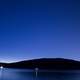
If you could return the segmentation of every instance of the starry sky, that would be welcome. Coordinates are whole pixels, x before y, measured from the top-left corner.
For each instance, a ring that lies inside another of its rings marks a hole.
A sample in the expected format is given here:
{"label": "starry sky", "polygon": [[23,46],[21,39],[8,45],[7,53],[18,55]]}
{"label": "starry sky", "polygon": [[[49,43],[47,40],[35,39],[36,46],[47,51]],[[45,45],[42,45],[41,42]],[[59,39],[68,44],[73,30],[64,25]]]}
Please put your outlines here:
{"label": "starry sky", "polygon": [[25,60],[39,58],[67,58],[71,59],[80,60],[80,1],[78,0],[0,0],[0,62],[11,62]]}

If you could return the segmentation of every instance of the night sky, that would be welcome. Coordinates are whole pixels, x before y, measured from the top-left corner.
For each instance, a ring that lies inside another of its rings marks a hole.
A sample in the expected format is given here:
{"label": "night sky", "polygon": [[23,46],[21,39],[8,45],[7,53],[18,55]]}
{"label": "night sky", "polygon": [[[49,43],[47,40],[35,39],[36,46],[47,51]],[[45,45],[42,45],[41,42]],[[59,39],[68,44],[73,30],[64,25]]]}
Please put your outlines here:
{"label": "night sky", "polygon": [[9,62],[25,60],[37,58],[67,58],[71,59],[80,60],[80,0],[0,0],[0,62]]}

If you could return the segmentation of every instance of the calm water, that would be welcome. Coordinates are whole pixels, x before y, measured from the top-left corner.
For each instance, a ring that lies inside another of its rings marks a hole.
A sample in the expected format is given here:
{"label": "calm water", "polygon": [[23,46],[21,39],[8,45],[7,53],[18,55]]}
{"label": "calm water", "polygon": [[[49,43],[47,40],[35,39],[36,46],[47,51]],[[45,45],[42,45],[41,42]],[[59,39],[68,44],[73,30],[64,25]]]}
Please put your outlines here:
{"label": "calm water", "polygon": [[4,68],[6,69],[0,70],[0,80],[80,80],[80,71],[40,71],[36,74],[34,70],[27,70],[13,69],[8,69]]}

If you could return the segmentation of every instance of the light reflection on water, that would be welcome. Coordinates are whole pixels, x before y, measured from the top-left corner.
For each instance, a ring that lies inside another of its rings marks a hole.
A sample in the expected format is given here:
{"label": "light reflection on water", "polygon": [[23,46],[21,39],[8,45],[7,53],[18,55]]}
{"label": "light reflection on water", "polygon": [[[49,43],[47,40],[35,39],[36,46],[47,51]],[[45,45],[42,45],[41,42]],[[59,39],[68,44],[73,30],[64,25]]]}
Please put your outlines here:
{"label": "light reflection on water", "polygon": [[36,77],[36,72],[33,70],[27,70],[23,69],[25,70],[21,69],[13,69],[3,68],[5,69],[0,69],[0,80],[80,80],[80,71],[38,71],[37,75]]}

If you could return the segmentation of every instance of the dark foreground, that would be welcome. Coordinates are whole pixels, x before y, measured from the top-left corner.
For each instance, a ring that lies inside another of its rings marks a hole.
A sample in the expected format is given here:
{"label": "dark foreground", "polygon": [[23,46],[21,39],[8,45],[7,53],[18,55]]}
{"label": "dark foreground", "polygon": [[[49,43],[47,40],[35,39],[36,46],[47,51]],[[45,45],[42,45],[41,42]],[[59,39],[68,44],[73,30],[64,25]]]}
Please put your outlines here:
{"label": "dark foreground", "polygon": [[0,72],[0,80],[80,80],[80,71],[39,71],[38,70],[37,75],[34,70],[30,70],[20,69],[13,69],[3,68],[5,69],[1,69]]}

